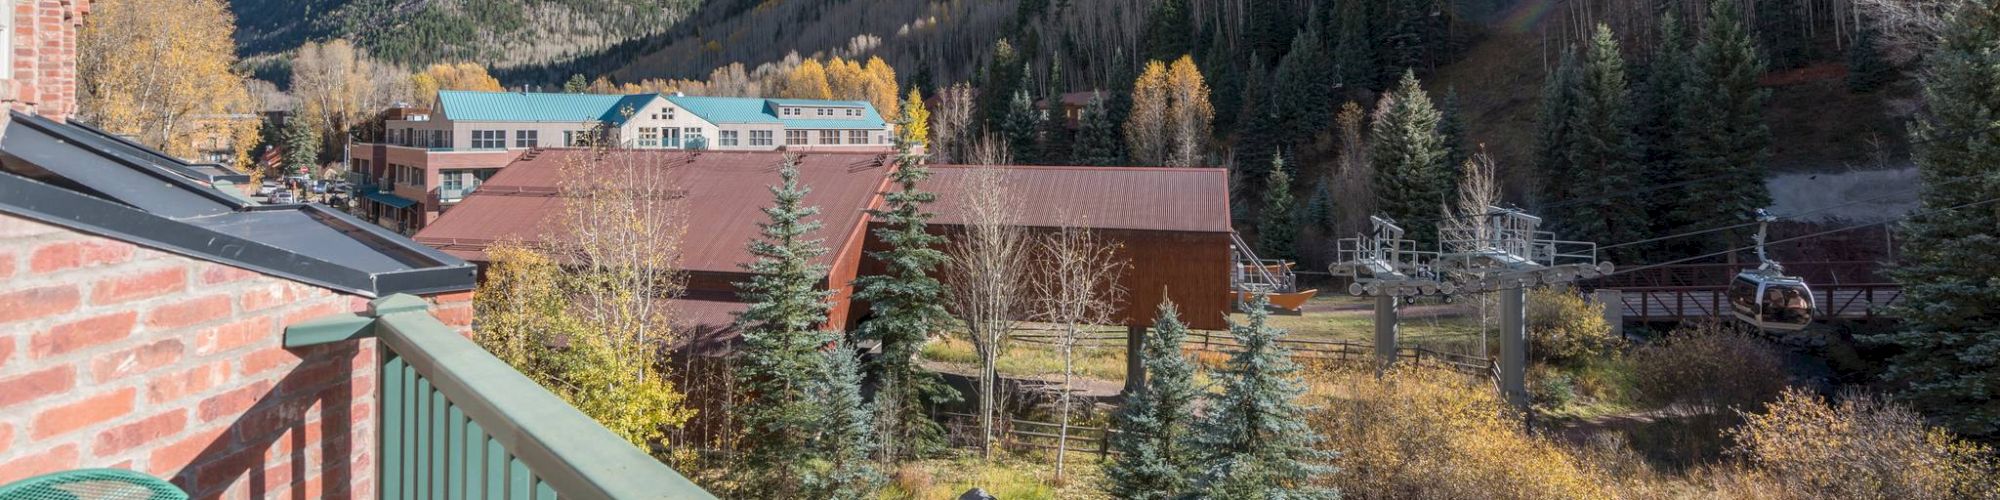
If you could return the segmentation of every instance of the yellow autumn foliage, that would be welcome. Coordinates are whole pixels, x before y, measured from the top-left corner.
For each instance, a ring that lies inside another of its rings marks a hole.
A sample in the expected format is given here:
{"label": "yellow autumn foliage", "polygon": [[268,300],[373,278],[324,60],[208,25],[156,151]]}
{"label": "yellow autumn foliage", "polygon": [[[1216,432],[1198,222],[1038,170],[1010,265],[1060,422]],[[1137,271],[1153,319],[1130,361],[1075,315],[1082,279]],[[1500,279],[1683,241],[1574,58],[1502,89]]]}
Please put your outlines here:
{"label": "yellow autumn foliage", "polygon": [[501,244],[487,249],[494,264],[475,295],[479,344],[622,438],[650,452],[654,443],[665,444],[668,429],[680,427],[695,414],[683,404],[685,397],[662,371],[655,355],[658,347],[650,343],[614,344],[606,326],[570,310],[575,302],[569,290],[578,276],[541,253],[520,246]]}
{"label": "yellow autumn foliage", "polygon": [[818,60],[807,59],[786,73],[781,81],[778,97],[804,99],[832,99],[832,91],[826,68]]}
{"label": "yellow autumn foliage", "polygon": [[234,154],[239,167],[247,164],[260,121],[243,75],[232,69],[237,60],[233,39],[234,21],[226,2],[215,0],[101,0],[93,3],[77,41],[80,115],[94,125],[181,158],[195,158],[199,145],[222,137],[236,142]]}
{"label": "yellow autumn foliage", "polygon": [[496,78],[490,76],[486,68],[476,63],[461,62],[453,64],[433,64],[423,71],[411,76],[411,87],[416,98],[434,106],[437,92],[443,90],[496,91],[504,90]]}
{"label": "yellow autumn foliage", "polygon": [[1832,404],[1814,394],[1795,388],[1787,390],[1762,413],[1746,414],[1744,424],[1730,433],[1740,443],[1736,451],[1767,472],[1790,494],[1798,498],[1853,499],[1957,499],[2000,498],[2000,464],[1991,448],[1957,438],[1940,428],[1928,426],[1917,413],[1868,394],[1849,394]]}
{"label": "yellow autumn foliage", "polygon": [[1399,366],[1377,378],[1373,372],[1332,366],[1312,374],[1307,400],[1321,409],[1309,413],[1309,424],[1327,438],[1324,442],[1339,452],[1334,483],[1344,495],[1362,498],[1609,499],[1608,477],[1557,443],[1525,432],[1519,416],[1497,394],[1489,382],[1441,369]]}
{"label": "yellow autumn foliage", "polygon": [[899,131],[901,140],[907,143],[918,146],[929,144],[929,128],[930,114],[918,89],[912,88],[909,92],[907,101],[903,106],[903,111],[907,113],[906,119],[901,123]]}

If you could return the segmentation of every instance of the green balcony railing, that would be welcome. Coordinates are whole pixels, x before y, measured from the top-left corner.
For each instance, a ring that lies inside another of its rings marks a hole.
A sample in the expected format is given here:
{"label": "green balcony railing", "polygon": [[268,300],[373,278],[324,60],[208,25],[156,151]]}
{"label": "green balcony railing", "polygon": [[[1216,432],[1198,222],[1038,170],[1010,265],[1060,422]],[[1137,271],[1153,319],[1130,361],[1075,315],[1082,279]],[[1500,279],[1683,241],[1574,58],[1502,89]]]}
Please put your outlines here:
{"label": "green balcony railing", "polygon": [[709,493],[600,425],[429,314],[426,301],[406,294],[371,301],[369,312],[332,317],[289,327],[286,332],[286,347],[301,347],[375,335],[381,345],[378,432],[380,497],[387,499],[541,499],[714,498]]}

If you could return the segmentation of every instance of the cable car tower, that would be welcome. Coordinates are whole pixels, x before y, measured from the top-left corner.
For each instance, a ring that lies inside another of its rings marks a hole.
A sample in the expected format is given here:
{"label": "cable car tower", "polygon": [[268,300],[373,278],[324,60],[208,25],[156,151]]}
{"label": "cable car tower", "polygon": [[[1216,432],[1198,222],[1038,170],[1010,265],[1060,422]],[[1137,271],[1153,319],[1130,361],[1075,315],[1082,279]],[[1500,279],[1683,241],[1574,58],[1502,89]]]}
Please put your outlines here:
{"label": "cable car tower", "polygon": [[1399,314],[1398,299],[1426,294],[1451,293],[1457,289],[1456,284],[1440,281],[1428,264],[1438,254],[1417,250],[1417,242],[1404,237],[1405,231],[1392,220],[1381,216],[1370,216],[1371,236],[1340,239],[1336,244],[1338,262],[1328,268],[1332,275],[1353,278],[1348,291],[1355,296],[1375,296],[1376,351],[1379,368],[1385,368],[1396,359]]}
{"label": "cable car tower", "polygon": [[1755,214],[1759,227],[1754,237],[1756,252],[1760,264],[1758,268],[1740,272],[1731,282],[1727,295],[1734,316],[1740,321],[1763,330],[1800,331],[1812,323],[1816,310],[1816,301],[1814,293],[1802,278],[1785,275],[1782,265],[1768,257],[1766,246],[1768,225],[1778,218],[1759,208]]}

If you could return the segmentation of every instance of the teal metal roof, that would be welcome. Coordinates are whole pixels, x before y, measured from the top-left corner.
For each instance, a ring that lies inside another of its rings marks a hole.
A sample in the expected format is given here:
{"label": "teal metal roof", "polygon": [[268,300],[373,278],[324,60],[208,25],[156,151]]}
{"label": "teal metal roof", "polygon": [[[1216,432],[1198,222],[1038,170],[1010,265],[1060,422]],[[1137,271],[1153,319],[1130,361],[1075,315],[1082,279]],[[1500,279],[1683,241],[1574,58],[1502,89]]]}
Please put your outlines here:
{"label": "teal metal roof", "polygon": [[[888,125],[872,105],[864,101],[827,101],[823,100],[688,96],[670,95],[664,98],[712,123],[759,123],[782,124],[788,129],[881,129]],[[781,118],[773,107],[783,105],[858,108],[863,110],[863,117],[848,119],[818,118]]]}
{"label": "teal metal roof", "polygon": [[624,121],[620,110],[629,105],[636,110],[658,94],[640,94],[628,95],[463,91],[439,91],[438,96],[439,107],[447,119],[460,121],[547,122],[563,122],[570,123],[596,121],[619,123]]}
{"label": "teal metal roof", "polygon": [[[654,99],[663,98],[712,123],[782,124],[789,129],[882,129],[888,125],[869,102],[859,101],[686,96],[645,93],[628,95],[458,91],[439,91],[439,108],[447,119],[461,121],[530,122],[556,122],[571,123],[599,121],[622,125],[626,120],[623,109],[639,110]],[[857,118],[838,118],[816,117],[783,118],[777,114],[775,106],[807,106],[861,109],[864,115]]]}

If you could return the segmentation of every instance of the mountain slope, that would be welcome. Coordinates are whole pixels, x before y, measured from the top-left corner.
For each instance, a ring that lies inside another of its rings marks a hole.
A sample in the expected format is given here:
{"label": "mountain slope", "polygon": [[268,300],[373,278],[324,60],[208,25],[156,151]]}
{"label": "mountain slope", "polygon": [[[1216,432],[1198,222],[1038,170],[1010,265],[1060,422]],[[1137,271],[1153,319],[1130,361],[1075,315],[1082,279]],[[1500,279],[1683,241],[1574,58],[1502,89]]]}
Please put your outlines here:
{"label": "mountain slope", "polygon": [[411,66],[448,61],[473,61],[497,68],[559,62],[602,51],[620,42],[663,32],[696,8],[701,0],[231,0],[230,6],[237,19],[238,53],[246,58],[288,52],[305,42],[347,37],[370,51],[376,58]]}

